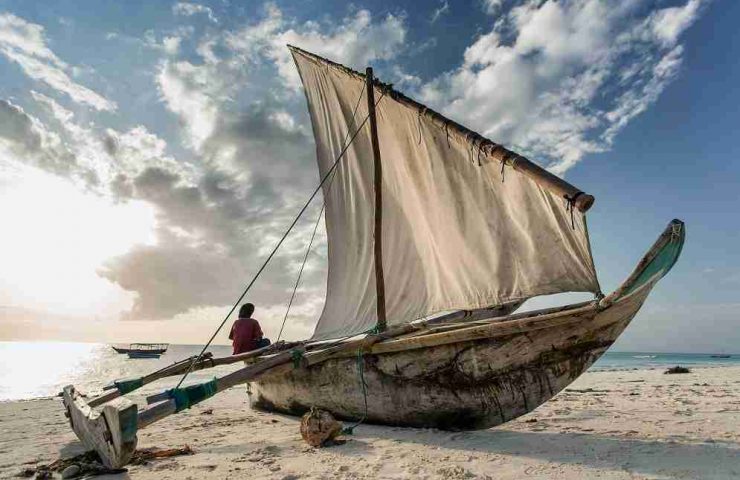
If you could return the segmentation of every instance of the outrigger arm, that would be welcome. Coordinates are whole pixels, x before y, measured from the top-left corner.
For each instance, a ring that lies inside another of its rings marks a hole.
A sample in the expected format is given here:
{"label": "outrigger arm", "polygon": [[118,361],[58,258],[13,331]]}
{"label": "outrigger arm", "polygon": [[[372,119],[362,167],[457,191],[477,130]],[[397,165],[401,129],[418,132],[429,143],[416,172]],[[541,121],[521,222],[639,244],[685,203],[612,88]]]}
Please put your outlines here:
{"label": "outrigger arm", "polygon": [[[164,399],[138,412],[137,405],[125,398],[112,399],[113,393],[103,395],[88,403],[72,384],[63,389],[63,400],[72,429],[85,446],[97,452],[105,466],[112,468],[121,468],[129,462],[135,450],[137,442],[137,431],[159,420],[189,407],[215,394],[237,385],[253,381],[267,371],[281,365],[290,367],[289,363],[294,356],[302,354],[306,349],[302,346],[282,352],[207,383],[172,390],[165,392]],[[226,357],[222,359],[207,359],[195,365],[194,369],[210,368],[217,365],[236,362],[255,357],[260,354],[256,350],[249,355]],[[190,366],[186,360],[157,378],[184,373],[182,366],[186,369]],[[100,411],[94,410],[93,405],[100,405],[103,401],[108,402]]]}
{"label": "outrigger arm", "polygon": [[[116,398],[135,389],[120,388],[121,382],[116,382],[119,386],[113,391],[96,398],[89,402],[71,385],[64,388],[63,400],[72,429],[86,447],[96,451],[105,465],[110,468],[120,468],[128,463],[134,453],[137,442],[137,431],[172,414],[179,412],[234,386],[254,381],[265,375],[278,375],[297,367],[314,365],[352,350],[365,350],[380,341],[409,333],[427,327],[430,323],[405,324],[381,333],[348,340],[339,344],[321,348],[306,354],[306,345],[300,344],[292,348],[288,345],[275,345],[238,355],[221,358],[203,358],[194,365],[192,370],[199,370],[256,358],[255,363],[206,383],[170,390],[148,397],[149,406],[139,411],[134,403],[124,398]],[[140,379],[136,388],[161,378],[184,373],[196,357],[192,357]],[[289,349],[273,355],[256,359],[275,346]],[[100,412],[91,407],[107,403]]]}

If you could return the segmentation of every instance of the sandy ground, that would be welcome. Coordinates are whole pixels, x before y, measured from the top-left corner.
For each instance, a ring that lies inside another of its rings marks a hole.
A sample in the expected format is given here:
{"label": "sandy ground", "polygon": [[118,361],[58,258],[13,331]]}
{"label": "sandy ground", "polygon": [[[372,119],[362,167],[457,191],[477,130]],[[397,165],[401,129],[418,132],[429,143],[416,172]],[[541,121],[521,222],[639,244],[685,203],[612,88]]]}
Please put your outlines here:
{"label": "sandy ground", "polygon": [[[139,433],[139,447],[173,448],[188,444],[197,452],[193,455],[152,461],[147,465],[130,467],[128,473],[99,477],[113,479],[236,479],[240,478],[311,479],[423,478],[432,479],[560,479],[591,478],[614,479],[673,478],[719,479],[740,478],[740,367],[703,368],[686,375],[664,375],[661,370],[646,370],[587,373],[566,390],[527,416],[490,430],[457,433],[363,425],[342,445],[316,450],[301,441],[297,418],[251,412],[243,387],[233,389],[185,412],[168,418]],[[11,478],[24,467],[80,453],[83,449],[66,423],[59,398],[29,401],[0,403],[0,478]]]}

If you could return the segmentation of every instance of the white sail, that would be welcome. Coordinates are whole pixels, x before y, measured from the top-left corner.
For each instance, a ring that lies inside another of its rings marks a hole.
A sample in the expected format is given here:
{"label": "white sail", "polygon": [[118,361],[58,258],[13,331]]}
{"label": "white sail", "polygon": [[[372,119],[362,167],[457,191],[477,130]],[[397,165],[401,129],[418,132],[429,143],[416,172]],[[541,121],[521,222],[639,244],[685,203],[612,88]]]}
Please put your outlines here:
{"label": "white sail", "polygon": [[[505,167],[486,149],[481,149],[462,135],[435,122],[417,108],[376,91],[378,136],[383,167],[382,190],[383,223],[382,236],[387,324],[400,324],[443,310],[481,308],[525,299],[533,296],[571,291],[599,292],[599,288],[590,250],[584,215],[578,210],[572,213],[564,199],[511,167]],[[332,338],[366,331],[377,324],[374,261],[374,204],[373,159],[369,127],[366,123],[349,147],[332,182],[324,186],[329,255],[327,299],[313,338]],[[291,49],[305,88],[316,143],[319,168],[322,178],[340,154],[347,138],[368,115],[363,76],[297,49]],[[354,121],[351,114],[360,100]]]}

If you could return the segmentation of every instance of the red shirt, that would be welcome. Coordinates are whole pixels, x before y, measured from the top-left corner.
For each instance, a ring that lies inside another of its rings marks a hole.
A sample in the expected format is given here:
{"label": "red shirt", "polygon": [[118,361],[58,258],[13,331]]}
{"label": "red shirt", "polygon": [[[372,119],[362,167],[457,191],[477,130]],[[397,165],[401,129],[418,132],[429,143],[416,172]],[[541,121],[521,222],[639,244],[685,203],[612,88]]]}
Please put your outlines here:
{"label": "red shirt", "polygon": [[257,348],[257,341],[262,338],[263,334],[259,324],[254,318],[240,318],[234,322],[228,339],[233,339],[233,354],[237,354],[253,350]]}

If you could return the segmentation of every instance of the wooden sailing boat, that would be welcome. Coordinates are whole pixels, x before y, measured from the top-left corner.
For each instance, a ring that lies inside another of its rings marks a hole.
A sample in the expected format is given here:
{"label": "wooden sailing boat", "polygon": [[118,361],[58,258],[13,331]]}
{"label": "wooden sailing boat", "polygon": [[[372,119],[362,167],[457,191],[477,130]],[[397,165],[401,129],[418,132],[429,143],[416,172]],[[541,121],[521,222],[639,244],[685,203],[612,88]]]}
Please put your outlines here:
{"label": "wooden sailing boat", "polygon": [[131,358],[157,358],[166,352],[169,345],[165,343],[133,343],[126,347],[121,347],[111,346],[118,354],[126,354]]}
{"label": "wooden sailing boat", "polygon": [[[329,268],[326,303],[311,341],[278,345],[222,359],[191,358],[145,377],[116,382],[110,392],[87,403],[72,386],[65,387],[64,400],[73,429],[84,443],[96,450],[110,467],[126,464],[135,447],[137,430],[237,384],[250,382],[250,397],[254,408],[300,415],[313,406],[329,410],[339,417],[395,425],[462,429],[487,428],[528,413],[567,386],[608,349],[638,311],[654,286],[678,260],[686,233],[682,221],[673,220],[624,283],[608,296],[601,294],[591,254],[585,216],[595,199],[531,162],[373,80],[371,68],[364,75],[297,48],[290,47],[307,94],[324,193],[329,251]],[[141,410],[120,396],[164,376],[246,360],[252,364],[208,383],[175,389],[148,398],[149,406]],[[512,313],[529,297],[570,291],[593,292],[593,301],[517,314]]]}

